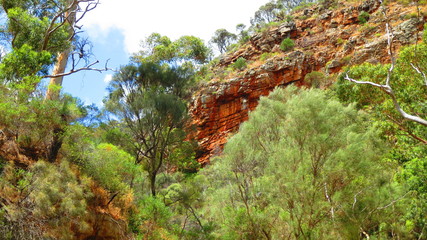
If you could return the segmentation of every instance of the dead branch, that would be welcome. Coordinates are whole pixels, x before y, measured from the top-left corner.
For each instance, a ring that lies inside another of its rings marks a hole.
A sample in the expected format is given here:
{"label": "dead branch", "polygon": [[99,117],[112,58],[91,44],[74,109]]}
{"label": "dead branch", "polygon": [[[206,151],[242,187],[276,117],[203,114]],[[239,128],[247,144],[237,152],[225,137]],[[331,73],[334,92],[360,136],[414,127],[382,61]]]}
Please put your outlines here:
{"label": "dead branch", "polygon": [[73,69],[68,72],[59,74],[51,75],[45,75],[41,77],[44,78],[57,78],[66,76],[82,71],[96,71],[102,73],[100,72],[109,71],[116,71],[112,69],[107,67],[108,61],[106,63],[105,67],[101,69],[99,68],[94,68],[93,66],[99,63],[99,60],[96,61],[84,67],[76,69]]}
{"label": "dead branch", "polygon": [[[49,26],[46,31],[41,48],[41,50],[46,50],[50,39],[53,34],[59,29],[67,23],[70,24],[70,32],[72,32],[69,40],[73,39],[77,33],[74,29],[80,29],[82,28],[76,25],[86,14],[86,13],[91,11],[96,8],[100,1],[90,0],[73,0],[70,5],[63,9],[58,12],[52,19]],[[87,3],[87,4],[83,11],[79,6],[80,3]],[[77,13],[81,13],[78,19],[75,19]],[[61,20],[58,22],[59,18]]]}
{"label": "dead branch", "polygon": [[410,64],[414,70],[422,76],[424,80],[425,85],[427,88],[427,78],[426,74],[422,71],[421,72],[420,68],[416,67],[413,63],[410,63]]}

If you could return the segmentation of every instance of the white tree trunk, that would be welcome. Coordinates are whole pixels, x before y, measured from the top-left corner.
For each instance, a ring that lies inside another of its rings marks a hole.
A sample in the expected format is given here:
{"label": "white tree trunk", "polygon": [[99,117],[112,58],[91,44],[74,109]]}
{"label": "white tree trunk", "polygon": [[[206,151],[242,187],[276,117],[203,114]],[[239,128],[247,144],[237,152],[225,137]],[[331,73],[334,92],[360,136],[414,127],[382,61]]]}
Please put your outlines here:
{"label": "white tree trunk", "polygon": [[[72,40],[74,33],[74,26],[76,22],[76,12],[78,1],[74,0],[67,0],[66,6],[68,9],[65,14],[65,18],[68,23],[69,27],[68,32],[70,37],[70,41]],[[51,77],[49,85],[46,94],[46,100],[55,100],[59,99],[60,92],[60,88],[62,85],[63,80],[63,76],[58,77]],[[64,73],[66,68],[69,56],[71,52],[70,47],[62,52],[58,53],[57,61],[55,65],[53,70],[52,75],[53,76],[59,75]]]}

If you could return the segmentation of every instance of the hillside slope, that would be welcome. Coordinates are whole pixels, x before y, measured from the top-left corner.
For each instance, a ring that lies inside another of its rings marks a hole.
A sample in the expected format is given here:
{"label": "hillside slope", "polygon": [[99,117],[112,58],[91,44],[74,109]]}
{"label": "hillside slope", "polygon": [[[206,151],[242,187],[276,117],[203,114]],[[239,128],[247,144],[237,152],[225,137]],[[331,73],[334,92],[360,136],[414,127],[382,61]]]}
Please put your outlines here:
{"label": "hillside slope", "polygon": [[[322,87],[328,87],[342,70],[344,66],[360,64],[364,62],[379,63],[386,63],[390,60],[387,51],[386,21],[392,26],[394,37],[393,46],[397,51],[400,46],[415,43],[421,39],[419,32],[423,30],[424,23],[426,18],[418,13],[418,7],[413,5],[405,5],[395,2],[389,3],[385,8],[376,0],[362,1],[342,1],[337,5],[331,5],[328,0],[321,4],[294,13],[293,20],[279,24],[252,36],[249,42],[240,47],[237,51],[228,53],[221,56],[219,62],[213,67],[214,77],[199,90],[193,97],[191,111],[197,130],[196,138],[200,145],[201,151],[197,160],[203,164],[209,163],[211,157],[220,153],[229,135],[236,131],[241,123],[247,120],[249,112],[255,109],[261,96],[268,95],[275,87],[295,84],[299,86],[308,85],[304,81],[305,75],[316,70],[324,73],[329,81],[323,83]],[[248,63],[248,67],[243,70],[236,72],[230,71],[230,67],[238,58],[244,58]],[[281,41],[288,37],[295,41],[295,47],[290,51],[283,52],[280,48]],[[359,16],[364,12],[370,13],[367,23],[362,24]],[[424,12],[425,6],[421,6],[420,12]]]}

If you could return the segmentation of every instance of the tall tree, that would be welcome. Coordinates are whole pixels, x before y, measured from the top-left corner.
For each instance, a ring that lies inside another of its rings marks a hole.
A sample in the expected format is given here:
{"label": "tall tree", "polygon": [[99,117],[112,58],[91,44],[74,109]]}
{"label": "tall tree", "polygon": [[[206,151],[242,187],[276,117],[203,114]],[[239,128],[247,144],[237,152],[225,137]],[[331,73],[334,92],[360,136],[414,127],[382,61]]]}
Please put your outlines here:
{"label": "tall tree", "polygon": [[156,196],[156,188],[155,184],[157,175],[162,169],[174,150],[183,140],[183,134],[180,134],[185,123],[187,110],[184,102],[175,93],[181,92],[178,81],[187,81],[180,76],[180,72],[185,70],[178,68],[172,68],[149,63],[143,63],[138,66],[133,65],[129,65],[121,69],[120,73],[116,75],[110,85],[111,90],[106,107],[113,113],[120,117],[126,124],[130,130],[135,141],[134,142],[136,163],[141,163],[148,174],[150,182],[151,195]]}
{"label": "tall tree", "polygon": [[183,141],[186,136],[184,129],[187,118],[187,107],[184,99],[188,94],[187,90],[194,77],[195,64],[206,61],[209,54],[209,50],[200,39],[189,36],[185,36],[173,42],[168,38],[159,34],[153,34],[144,42],[148,49],[134,56],[134,62],[122,68],[119,73],[115,75],[110,85],[110,93],[106,102],[106,108],[120,118],[127,126],[130,131],[134,141],[134,151],[135,161],[142,164],[149,177],[151,194],[156,196],[156,177],[165,167],[165,163],[173,161],[175,151],[184,144]]}
{"label": "tall tree", "polygon": [[[54,30],[53,26],[59,23],[55,23],[55,19],[61,19],[59,25],[65,25],[67,30],[68,38],[70,42],[74,41],[77,31],[80,27],[76,25],[81,18],[89,11],[94,9],[98,5],[98,0],[66,0],[63,8],[52,20],[51,27],[47,31],[47,35]],[[57,60],[53,70],[51,78],[48,89],[46,93],[46,99],[51,100],[57,100],[59,97],[59,89],[62,85],[64,75],[71,52],[71,47],[70,46],[57,54]],[[78,6],[84,3],[88,6],[82,11],[82,6]],[[77,13],[81,14],[78,19]],[[73,68],[74,71],[74,65]]]}

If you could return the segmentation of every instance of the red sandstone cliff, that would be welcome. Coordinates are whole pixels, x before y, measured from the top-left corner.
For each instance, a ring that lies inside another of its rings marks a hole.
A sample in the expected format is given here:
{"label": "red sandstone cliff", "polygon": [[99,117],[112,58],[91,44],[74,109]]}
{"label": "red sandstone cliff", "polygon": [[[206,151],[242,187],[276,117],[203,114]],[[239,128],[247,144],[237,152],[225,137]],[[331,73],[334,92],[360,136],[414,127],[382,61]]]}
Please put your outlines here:
{"label": "red sandstone cliff", "polygon": [[[248,112],[254,109],[257,105],[259,98],[266,95],[276,87],[290,84],[305,85],[303,81],[306,74],[315,71],[322,71],[331,76],[341,70],[343,66],[362,63],[366,61],[375,63],[379,62],[383,63],[389,60],[386,49],[387,45],[387,36],[385,32],[386,19],[383,9],[377,0],[368,0],[361,4],[342,3],[337,6],[318,5],[295,14],[295,21],[283,23],[251,37],[250,41],[235,52],[222,56],[218,64],[214,68],[215,77],[203,86],[193,97],[191,112],[197,131],[196,138],[201,148],[201,153],[198,157],[199,162],[204,164],[208,163],[210,158],[220,153],[229,135],[237,130],[240,124],[248,118]],[[387,18],[393,28],[395,38],[393,46],[397,48],[403,45],[417,42],[417,33],[423,29],[425,17],[416,17],[417,6],[403,6],[393,2],[386,7]],[[224,75],[225,69],[240,57],[245,58],[250,64],[245,70]],[[294,39],[296,46],[292,51],[282,52],[279,46],[282,40],[288,37]],[[370,13],[369,23],[362,26],[359,22],[358,17],[361,10]],[[264,53],[272,53],[267,60],[261,61],[260,56]]]}

